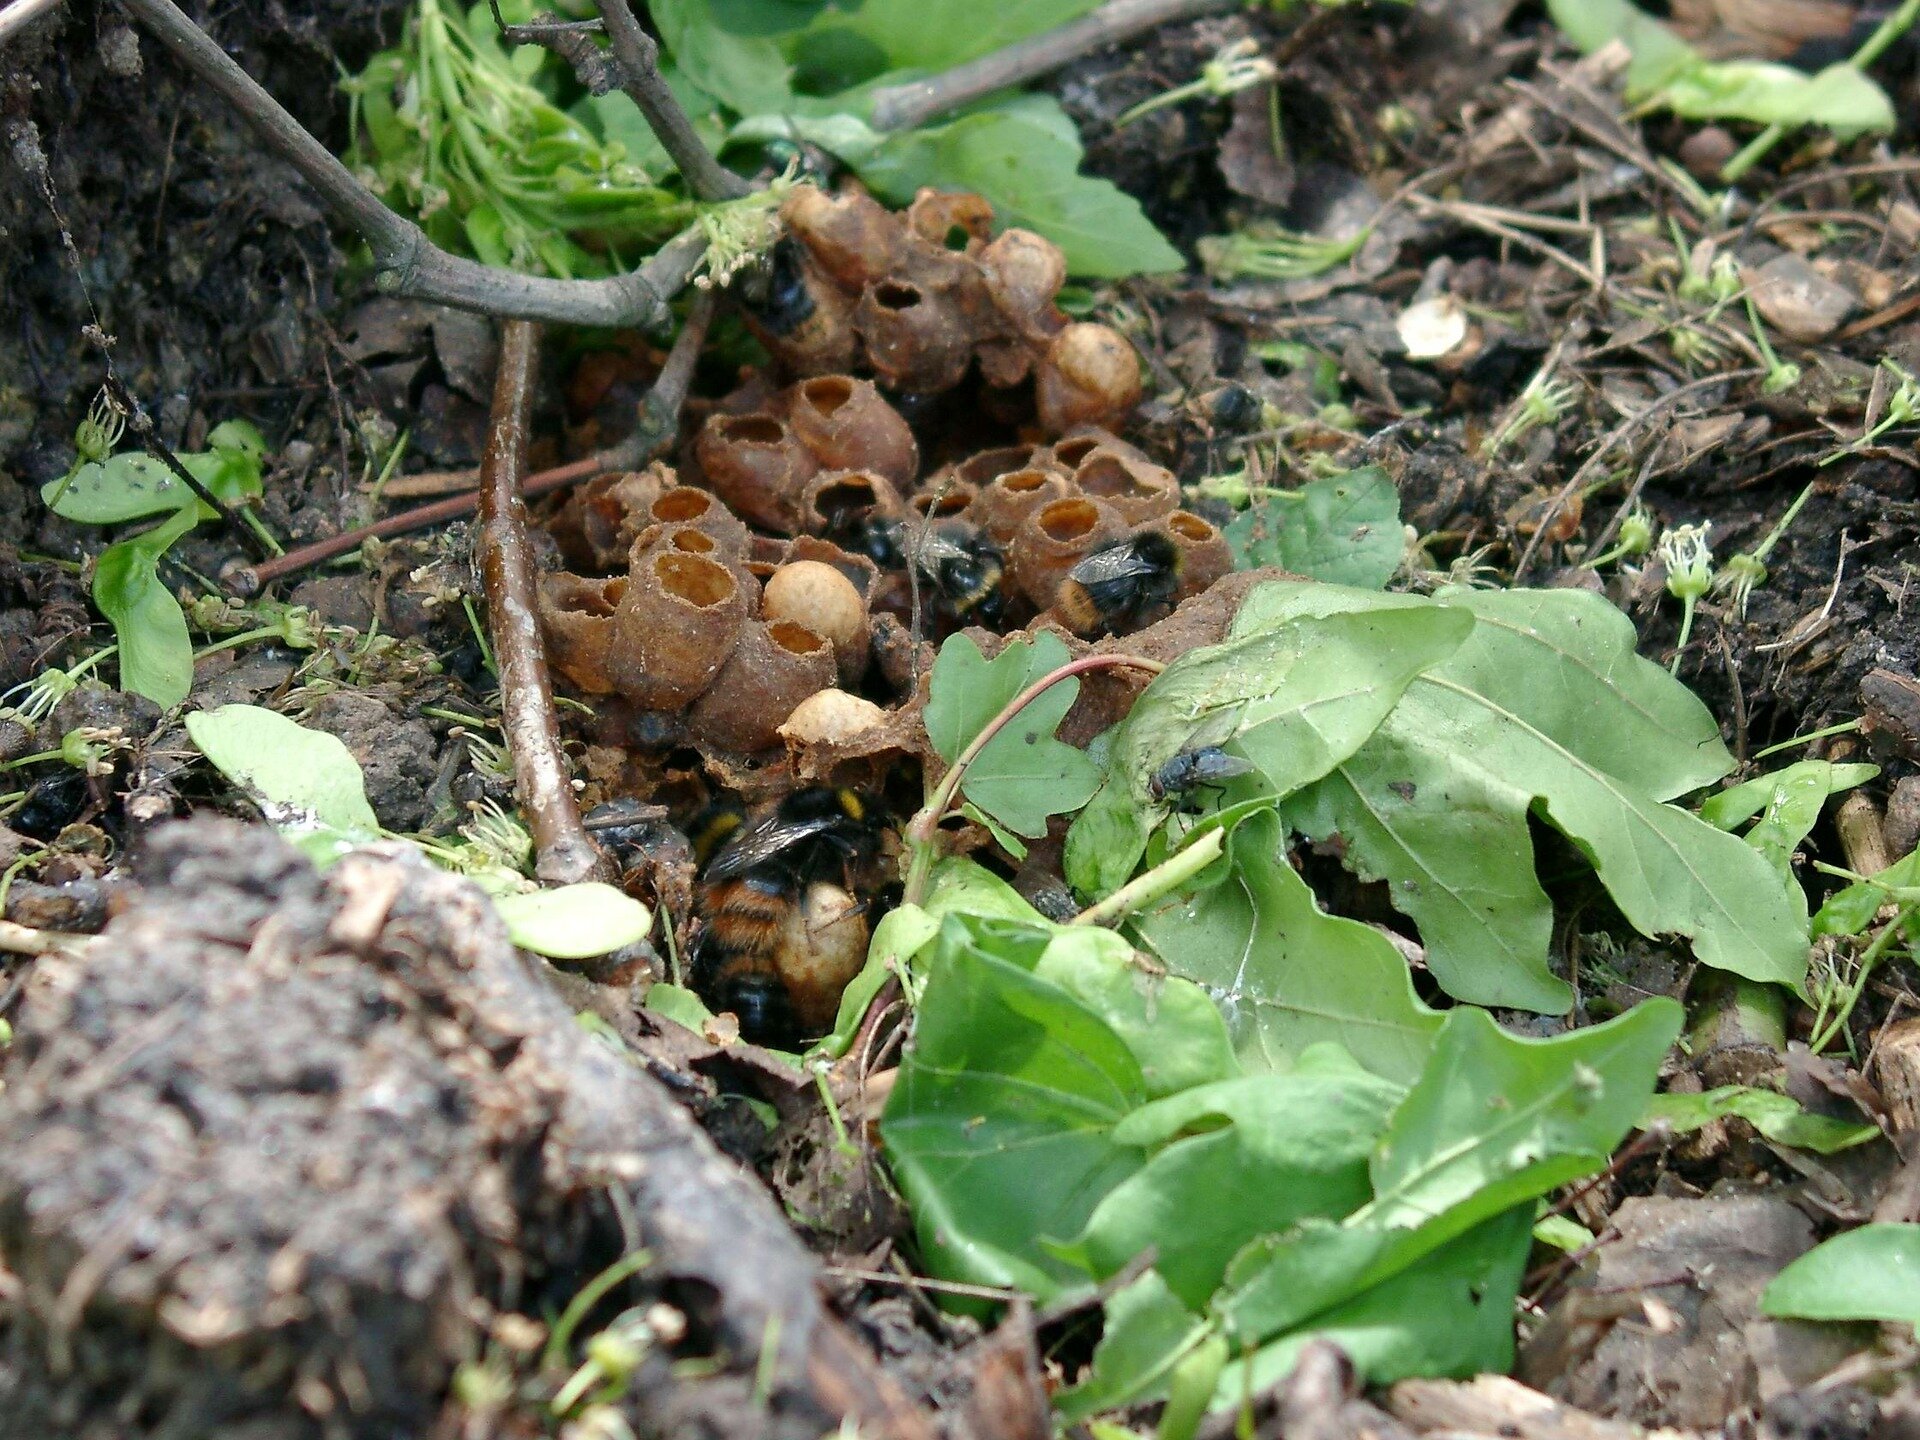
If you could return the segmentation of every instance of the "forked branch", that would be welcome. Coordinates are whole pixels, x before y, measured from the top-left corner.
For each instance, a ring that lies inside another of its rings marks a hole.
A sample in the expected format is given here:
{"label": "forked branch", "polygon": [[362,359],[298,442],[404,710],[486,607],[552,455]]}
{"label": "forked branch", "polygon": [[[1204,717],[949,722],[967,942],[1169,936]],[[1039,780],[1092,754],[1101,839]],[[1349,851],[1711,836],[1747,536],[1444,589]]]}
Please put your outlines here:
{"label": "forked branch", "polygon": [[705,250],[705,240],[694,230],[676,237],[635,271],[603,279],[566,280],[526,275],[455,256],[434,245],[416,225],[392,211],[354,177],[352,171],[313,136],[170,0],[121,1],[197,78],[227,101],[273,152],[295,167],[334,215],[364,238],[374,256],[376,287],[385,293],[506,317],[567,324],[614,327],[654,327],[667,318],[667,302],[684,287]]}

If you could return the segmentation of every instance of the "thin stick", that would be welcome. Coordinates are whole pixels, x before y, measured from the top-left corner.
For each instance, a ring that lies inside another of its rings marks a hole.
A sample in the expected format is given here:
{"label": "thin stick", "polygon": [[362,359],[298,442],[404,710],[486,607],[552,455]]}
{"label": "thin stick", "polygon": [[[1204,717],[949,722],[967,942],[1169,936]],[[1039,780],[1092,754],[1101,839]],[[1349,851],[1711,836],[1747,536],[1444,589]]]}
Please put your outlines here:
{"label": "thin stick", "polygon": [[513,758],[519,797],[535,841],[537,877],[555,885],[614,878],[611,864],[584,828],[562,750],[538,614],[535,572],[526,534],[526,508],[518,492],[524,466],[538,336],[536,325],[512,320],[504,329],[489,433],[482,465],[478,554],[500,673],[503,731]]}
{"label": "thin stick", "polygon": [[386,294],[422,299],[489,314],[556,323],[610,327],[652,326],[665,321],[667,301],[683,288],[707,246],[697,229],[676,236],[634,272],[596,280],[565,280],[522,274],[454,256],[432,244],[418,227],[392,211],[356,179],[350,169],[313,137],[224,51],[169,0],[121,0],[194,76],[227,101],[274,153],[289,162],[314,189],[329,210],[368,243],[375,265],[375,288]]}
{"label": "thin stick", "polygon": [[623,74],[621,88],[633,100],[692,193],[702,201],[712,202],[740,198],[753,189],[745,180],[721,166],[694,131],[693,126],[661,76],[658,64],[658,43],[639,26],[626,0],[597,0],[602,19]]}
{"label": "thin stick", "polygon": [[[635,429],[620,443],[579,460],[528,476],[518,493],[529,500],[595,475],[640,467],[670,447],[675,438],[697,360],[718,301],[711,292],[702,292],[691,303],[687,319],[647,397],[641,403]],[[249,598],[269,583],[354,550],[370,539],[384,538],[462,517],[474,511],[478,502],[477,488],[304,545],[258,565],[230,570],[221,577],[230,593]]]}
{"label": "thin stick", "polygon": [[1091,13],[1043,34],[1004,47],[972,61],[919,80],[874,91],[871,125],[884,131],[910,128],[998,90],[1030,81],[1100,47],[1129,40],[1163,24],[1241,8],[1240,0],[1110,0]]}
{"label": "thin stick", "polygon": [[0,45],[5,42],[35,19],[52,9],[60,0],[16,0],[0,12]]}
{"label": "thin stick", "polygon": [[200,501],[215,512],[225,529],[257,558],[267,558],[273,555],[262,536],[249,527],[231,507],[207,488],[160,438],[150,416],[111,370],[103,384],[113,402],[127,415],[128,426],[150,456],[158,461]]}

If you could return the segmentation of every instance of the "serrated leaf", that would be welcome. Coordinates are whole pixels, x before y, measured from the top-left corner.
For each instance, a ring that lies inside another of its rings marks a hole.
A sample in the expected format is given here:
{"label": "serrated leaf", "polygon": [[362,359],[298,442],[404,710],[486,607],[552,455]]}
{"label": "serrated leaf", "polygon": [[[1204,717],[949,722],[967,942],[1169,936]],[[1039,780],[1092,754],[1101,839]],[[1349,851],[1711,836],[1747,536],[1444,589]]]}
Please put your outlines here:
{"label": "serrated leaf", "polygon": [[1646,1001],[1611,1022],[1548,1040],[1526,1040],[1502,1032],[1484,1011],[1464,1006],[1449,1013],[1431,1059],[1397,1111],[1371,1165],[1375,1199],[1337,1226],[1304,1224],[1283,1236],[1250,1245],[1228,1271],[1228,1290],[1216,1306],[1231,1334],[1256,1344],[1302,1326],[1416,1264],[1444,1244],[1570,1180],[1594,1171],[1644,1112],[1662,1060],[1680,1029],[1684,1011],[1672,1000]]}
{"label": "serrated leaf", "polygon": [[1735,1116],[1751,1123],[1764,1137],[1776,1143],[1821,1154],[1834,1153],[1879,1138],[1882,1132],[1872,1124],[1847,1121],[1807,1112],[1788,1095],[1749,1086],[1731,1085],[1696,1094],[1662,1093],[1650,1099],[1645,1122],[1663,1121],[1679,1133],[1690,1133],[1721,1117]]}
{"label": "serrated leaf", "polygon": [[1576,591],[1444,591],[1429,601],[1284,581],[1251,594],[1234,624],[1238,635],[1308,614],[1418,604],[1467,608],[1477,619],[1473,634],[1451,657],[1418,676],[1388,718],[1350,759],[1283,805],[1289,822],[1317,840],[1339,840],[1348,866],[1367,878],[1387,880],[1394,904],[1417,921],[1434,977],[1457,999],[1552,1012],[1570,1004],[1571,989],[1545,965],[1551,907],[1534,874],[1528,816],[1536,813],[1576,843],[1629,922],[1646,935],[1686,935],[1702,962],[1759,981],[1799,985],[1805,976],[1807,940],[1804,900],[1753,848],[1662,801],[1711,782],[1732,765],[1710,714],[1663,670],[1635,654],[1632,623],[1599,597]]}
{"label": "serrated leaf", "polygon": [[[1055,739],[1054,732],[1080,692],[1077,677],[1053,685],[1027,705],[985,745],[969,767],[960,787],[965,797],[1007,829],[1031,839],[1046,835],[1047,817],[1081,807],[1099,784],[1098,767],[1082,752]],[[943,645],[933,673],[925,720],[935,750],[950,764],[1011,700],[1070,658],[1060,637],[1045,631],[1033,641],[1009,643],[992,662],[987,662],[969,637],[957,633]]]}
{"label": "serrated leaf", "polygon": [[1285,498],[1261,499],[1227,525],[1225,533],[1239,569],[1275,566],[1324,582],[1376,589],[1383,587],[1399,568],[1406,551],[1405,531],[1400,519],[1398,490],[1382,467],[1368,466],[1341,474],[1316,478]]}
{"label": "serrated leaf", "polygon": [[1181,657],[1147,687],[1112,735],[1103,785],[1069,831],[1064,858],[1066,879],[1084,895],[1103,896],[1128,880],[1146,847],[1148,835],[1168,814],[1169,802],[1151,797],[1148,781],[1174,755],[1198,746],[1225,745],[1256,765],[1266,793],[1282,797],[1321,777],[1360,747],[1398,701],[1413,677],[1457,649],[1473,626],[1472,616],[1435,607],[1406,608],[1315,617],[1241,636]]}
{"label": "serrated leaf", "polygon": [[610,884],[585,882],[497,897],[494,902],[516,947],[555,959],[583,959],[605,954],[645,940],[652,927],[652,915],[648,908]]}
{"label": "serrated leaf", "polygon": [[1078,173],[1083,153],[1072,123],[1051,97],[1028,94],[938,125],[897,133],[863,156],[847,156],[865,182],[892,203],[905,205],[921,186],[978,192],[993,205],[996,226],[1032,229],[1062,247],[1070,273],[1094,278],[1180,270],[1185,261],[1143,214],[1137,201],[1107,181]]}
{"label": "serrated leaf", "polygon": [[166,709],[184,702],[191,691],[194,671],[191,636],[180,603],[158,576],[158,559],[198,522],[197,506],[188,505],[152,529],[107,547],[96,560],[92,592],[93,603],[112,625],[116,636],[122,689],[138,693]]}
{"label": "serrated leaf", "polygon": [[186,716],[185,725],[190,737],[216,769],[251,798],[271,825],[322,865],[353,846],[379,837],[380,825],[366,797],[362,770],[343,742],[331,734],[308,729],[276,712],[252,705],[232,704]]}
{"label": "serrated leaf", "polygon": [[1286,1070],[1313,1044],[1337,1041],[1373,1074],[1410,1084],[1425,1064],[1445,1016],[1418,1001],[1405,960],[1387,938],[1369,925],[1321,913],[1311,890],[1286,860],[1282,828],[1272,815],[1256,815],[1243,822],[1231,838],[1231,872],[1222,883],[1166,902],[1136,917],[1133,933],[1170,971],[1203,987],[1220,1008],[1240,1061],[1251,1070]]}
{"label": "serrated leaf", "polygon": [[1761,1297],[1760,1308],[1767,1315],[1813,1320],[1879,1320],[1920,1326],[1920,1224],[1868,1224],[1833,1237],[1792,1262],[1771,1281]]}

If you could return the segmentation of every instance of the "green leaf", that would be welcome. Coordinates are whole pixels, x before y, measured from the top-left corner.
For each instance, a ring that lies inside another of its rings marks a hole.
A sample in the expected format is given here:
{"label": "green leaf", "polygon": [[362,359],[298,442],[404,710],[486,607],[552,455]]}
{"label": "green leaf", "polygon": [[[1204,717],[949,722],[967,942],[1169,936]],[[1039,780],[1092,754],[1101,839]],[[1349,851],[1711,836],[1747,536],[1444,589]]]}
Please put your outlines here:
{"label": "green leaf", "polygon": [[1692,119],[1739,119],[1761,124],[1823,124],[1845,137],[1866,131],[1891,131],[1895,121],[1891,104],[1882,89],[1851,64],[1842,61],[1811,76],[1790,66],[1751,60],[1710,61],[1667,26],[1625,0],[1547,0],[1552,19],[1578,48],[1589,53],[1616,39],[1625,43],[1631,56],[1626,78],[1629,97]]}
{"label": "green leaf", "polygon": [[763,35],[740,34],[724,27],[711,0],[653,0],[647,9],[678,69],[695,84],[733,110],[747,115],[791,109],[791,69],[777,43]]}
{"label": "green leaf", "polygon": [[1332,1342],[1345,1352],[1366,1385],[1386,1385],[1410,1376],[1471,1376],[1484,1373],[1504,1374],[1512,1368],[1514,1353],[1513,1314],[1530,1247],[1531,1205],[1522,1205],[1478,1225],[1423,1257],[1421,1261],[1319,1314],[1307,1325],[1267,1344],[1223,1373],[1213,1400],[1214,1411],[1229,1409],[1283,1379],[1293,1368],[1304,1345],[1317,1338]]}
{"label": "green leaf", "polygon": [[1382,588],[1399,568],[1406,551],[1406,533],[1400,519],[1398,491],[1382,467],[1371,466],[1315,479],[1286,496],[1259,500],[1225,527],[1238,569],[1277,566],[1317,580],[1370,589]]}
{"label": "green leaf", "polygon": [[648,988],[643,1003],[646,1009],[673,1021],[698,1034],[703,1032],[706,1025],[716,1017],[697,993],[685,987],[659,981]]}
{"label": "green leaf", "polygon": [[1812,1320],[1877,1320],[1920,1325],[1920,1224],[1868,1224],[1833,1237],[1792,1262],[1773,1279],[1761,1296],[1760,1309],[1767,1315]]}
{"label": "green leaf", "polygon": [[92,589],[93,602],[115,630],[122,688],[142,695],[166,709],[184,702],[192,689],[193,651],[185,616],[174,594],[158,579],[158,559],[198,522],[198,506],[188,505],[154,528],[107,547],[97,559]]}
{"label": "green leaf", "polygon": [[[1602,1166],[1614,1146],[1642,1117],[1665,1052],[1679,1033],[1684,1013],[1676,1002],[1656,998],[1603,1025],[1542,1041],[1506,1035],[1483,1010],[1464,1007],[1449,1013],[1429,1063],[1397,1111],[1371,1165],[1375,1198],[1340,1224],[1304,1224],[1270,1241],[1254,1243],[1235,1261],[1217,1308],[1233,1335],[1254,1344],[1293,1330],[1415,1265],[1435,1250],[1485,1222]],[[1525,1206],[1522,1233],[1530,1228],[1531,1206]]]}
{"label": "green leaf", "polygon": [[1781,1145],[1822,1154],[1834,1153],[1879,1138],[1881,1131],[1872,1124],[1850,1122],[1804,1111],[1794,1099],[1778,1092],[1741,1085],[1729,1085],[1699,1094],[1662,1093],[1651,1098],[1644,1120],[1648,1124],[1662,1120],[1679,1133],[1688,1133],[1724,1116],[1736,1116],[1751,1123],[1765,1138]]}
{"label": "green leaf", "polygon": [[1474,625],[1470,614],[1428,606],[1300,619],[1181,656],[1148,686],[1110,740],[1107,779],[1067,835],[1065,877],[1085,895],[1107,895],[1130,877],[1146,846],[1148,832],[1165,818],[1169,806],[1148,794],[1148,782],[1161,766],[1183,750],[1206,745],[1230,745],[1258,768],[1267,793],[1284,796],[1321,777],[1356,752],[1387,715],[1417,674],[1455,652]]}
{"label": "green leaf", "polygon": [[925,1262],[936,1277],[1015,1287],[1049,1299],[1085,1276],[1037,1243],[1045,1236],[1064,1241],[1080,1231],[1102,1195],[1142,1165],[1141,1151],[1112,1141],[1112,1127],[1149,1098],[1138,1060],[1111,1028],[1060,987],[993,953],[961,917],[948,917],[933,945],[932,972],[919,1010],[915,1037],[890,1097],[880,1128],[898,1181],[911,1207]]}
{"label": "green leaf", "polygon": [[854,37],[882,57],[887,68],[935,70],[949,68],[1054,27],[1093,9],[1099,0],[1026,0],[1014,5],[982,5],[964,0],[862,0],[856,4],[829,8],[811,25],[807,39],[813,43],[842,36]]}
{"label": "green leaf", "polygon": [[515,946],[551,958],[582,959],[602,955],[645,940],[653,924],[650,910],[610,884],[587,882],[497,897],[494,904],[504,921]]}
{"label": "green leaf", "polygon": [[1134,931],[1171,973],[1201,985],[1221,1008],[1239,1060],[1251,1070],[1286,1070],[1313,1044],[1338,1042],[1372,1073],[1406,1085],[1421,1072],[1445,1017],[1418,1001],[1405,960],[1386,937],[1369,925],[1321,913],[1307,884],[1286,861],[1279,822],[1268,814],[1247,819],[1232,836],[1230,876],[1222,883],[1173,900],[1137,917]]}
{"label": "green leaf", "polygon": [[1143,1146],[1153,1152],[1144,1168],[1106,1194],[1073,1249],[1099,1278],[1111,1277],[1151,1247],[1157,1250],[1155,1267],[1182,1301],[1195,1310],[1204,1308],[1232,1258],[1253,1235],[1279,1232],[1310,1215],[1337,1220],[1369,1200],[1368,1159],[1404,1089],[1368,1075],[1341,1051],[1305,1060],[1292,1073],[1256,1075],[1192,1087],[1134,1112],[1116,1127],[1115,1141]]}
{"label": "green leaf", "polygon": [[273,711],[250,705],[232,704],[186,716],[188,735],[217,770],[248,795],[275,828],[322,865],[355,845],[378,838],[380,826],[366,797],[361,769],[343,742],[331,734],[306,728]]}
{"label": "green leaf", "polygon": [[1117,1292],[1106,1302],[1104,1327],[1088,1375],[1077,1385],[1055,1395],[1053,1408],[1062,1424],[1073,1425],[1099,1412],[1165,1398],[1173,1369],[1211,1332],[1202,1318],[1180,1301],[1157,1271],[1151,1270]]}
{"label": "green leaf", "polygon": [[[1034,95],[968,114],[944,124],[890,135],[868,154],[843,156],[875,191],[896,204],[906,204],[921,186],[978,192],[993,205],[996,227],[1024,227],[1044,235],[1064,250],[1070,273],[1094,278],[1181,270],[1185,261],[1144,216],[1137,201],[1107,181],[1078,174],[1082,151],[1072,123],[1051,97]],[[975,24],[986,12],[974,5]]]}
{"label": "green leaf", "polygon": [[1910,891],[1920,887],[1920,850],[1915,850],[1874,875],[1845,887],[1828,898],[1814,918],[1811,931],[1815,937],[1859,935],[1871,925],[1882,907],[1896,900],[1895,891]]}
{"label": "green leaf", "polygon": [[[1048,816],[1078,809],[1100,783],[1097,766],[1082,752],[1055,739],[1053,733],[1080,693],[1077,677],[1052,686],[1028,704],[985,745],[969,767],[960,787],[966,798],[1012,832],[1034,839],[1046,834]],[[1013,641],[989,664],[969,637],[956,633],[943,645],[932,678],[926,721],[929,736],[941,756],[951,764],[1007,703],[1070,658],[1059,636],[1045,631],[1032,642]]]}
{"label": "green leaf", "polygon": [[1288,821],[1318,841],[1339,841],[1348,866],[1366,878],[1390,881],[1392,901],[1417,922],[1435,978],[1459,1000],[1553,1012],[1570,1004],[1571,989],[1545,965],[1552,909],[1535,876],[1527,819],[1535,813],[1566,835],[1592,863],[1624,917],[1645,935],[1687,935],[1700,961],[1758,981],[1799,985],[1805,976],[1807,940],[1803,897],[1755,849],[1662,801],[1709,783],[1732,766],[1709,712],[1665,671],[1636,655],[1632,623],[1600,597],[1578,591],[1443,591],[1431,600],[1280,581],[1250,594],[1234,624],[1238,635],[1311,614],[1429,604],[1471,611],[1479,623],[1455,654],[1417,677],[1385,721],[1350,759],[1284,804]]}
{"label": "green leaf", "polygon": [[1871,764],[1836,764],[1822,760],[1807,760],[1736,785],[1709,798],[1700,806],[1700,818],[1718,828],[1731,831],[1757,814],[1763,817],[1747,833],[1744,839],[1767,859],[1787,884],[1796,884],[1792,868],[1792,855],[1818,821],[1825,802],[1830,796],[1868,781],[1879,773],[1879,767]]}

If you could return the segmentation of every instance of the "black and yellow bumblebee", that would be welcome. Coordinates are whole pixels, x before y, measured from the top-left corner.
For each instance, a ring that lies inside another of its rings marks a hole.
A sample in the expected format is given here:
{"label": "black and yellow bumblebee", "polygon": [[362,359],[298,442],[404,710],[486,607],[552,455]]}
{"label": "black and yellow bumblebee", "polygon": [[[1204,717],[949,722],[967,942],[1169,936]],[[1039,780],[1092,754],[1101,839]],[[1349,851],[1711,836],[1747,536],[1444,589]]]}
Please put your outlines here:
{"label": "black and yellow bumblebee", "polygon": [[704,925],[693,956],[692,981],[715,1011],[732,1011],[745,1038],[760,1043],[789,1046],[828,1030],[846,984],[864,963],[869,932],[864,907],[830,877],[848,880],[853,867],[876,852],[881,836],[879,817],[871,800],[851,789],[809,787],[792,793],[751,824],[736,807],[716,807],[694,826],[696,850],[703,862],[695,903]]}
{"label": "black and yellow bumblebee", "polygon": [[865,521],[857,538],[858,546],[884,570],[904,569],[911,560],[938,611],[957,621],[996,626],[1004,619],[1004,555],[999,545],[975,524],[955,518],[940,519],[927,524],[874,517]]}
{"label": "black and yellow bumblebee", "polygon": [[1123,633],[1159,617],[1159,612],[1169,608],[1178,590],[1182,557],[1173,539],[1157,531],[1142,531],[1097,547],[1071,568],[1056,589],[1055,607],[1065,624],[1077,634],[1088,636]]}
{"label": "black and yellow bumblebee", "polygon": [[1247,773],[1253,769],[1252,762],[1242,757],[1230,755],[1219,744],[1183,750],[1170,758],[1147,779],[1148,795],[1157,802],[1171,802],[1174,809],[1184,811],[1197,809],[1194,792],[1202,789],[1219,790],[1225,781]]}

